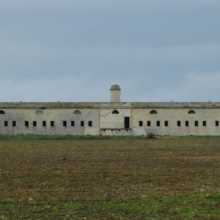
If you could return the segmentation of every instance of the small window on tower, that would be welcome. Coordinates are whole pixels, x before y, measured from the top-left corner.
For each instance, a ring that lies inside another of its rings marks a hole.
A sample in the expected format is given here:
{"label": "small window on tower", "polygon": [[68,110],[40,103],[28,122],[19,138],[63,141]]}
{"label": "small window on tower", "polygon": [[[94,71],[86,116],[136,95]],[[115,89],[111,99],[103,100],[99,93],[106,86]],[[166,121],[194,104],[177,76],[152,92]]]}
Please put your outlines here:
{"label": "small window on tower", "polygon": [[67,121],[63,121],[63,126],[66,127],[67,127]]}
{"label": "small window on tower", "polygon": [[198,121],[195,121],[195,125],[197,128],[199,124]]}
{"label": "small window on tower", "polygon": [[4,121],[4,126],[7,127],[8,127],[8,121]]}
{"label": "small window on tower", "polygon": [[139,126],[142,127],[143,125],[143,121],[139,121]]}
{"label": "small window on tower", "polygon": [[217,126],[219,126],[219,121],[215,121],[215,126],[219,127]]}
{"label": "small window on tower", "polygon": [[84,127],[84,121],[81,121],[81,126]]}
{"label": "small window on tower", "polygon": [[181,125],[181,121],[177,121],[177,126],[180,127]]}
{"label": "small window on tower", "polygon": [[51,121],[50,123],[51,127],[54,127],[55,125],[54,121]]}
{"label": "small window on tower", "polygon": [[75,121],[71,121],[71,125],[72,127],[75,126]]}
{"label": "small window on tower", "polygon": [[189,125],[189,121],[185,121],[185,126],[188,127]]}
{"label": "small window on tower", "polygon": [[43,127],[46,127],[46,121],[43,121],[42,123]]}
{"label": "small window on tower", "polygon": [[151,125],[151,121],[147,121],[147,126],[150,127]]}
{"label": "small window on tower", "polygon": [[159,128],[160,125],[160,121],[157,121],[156,124]]}
{"label": "small window on tower", "polygon": [[12,126],[15,127],[16,127],[16,121],[12,121]]}
{"label": "small window on tower", "polygon": [[29,122],[27,121],[25,121],[25,127],[29,127]]}
{"label": "small window on tower", "polygon": [[33,127],[36,127],[37,126],[37,122],[35,121],[33,121]]}
{"label": "small window on tower", "polygon": [[165,121],[165,126],[168,127],[168,121]]}
{"label": "small window on tower", "polygon": [[206,126],[207,125],[206,121],[203,121],[203,126]]}

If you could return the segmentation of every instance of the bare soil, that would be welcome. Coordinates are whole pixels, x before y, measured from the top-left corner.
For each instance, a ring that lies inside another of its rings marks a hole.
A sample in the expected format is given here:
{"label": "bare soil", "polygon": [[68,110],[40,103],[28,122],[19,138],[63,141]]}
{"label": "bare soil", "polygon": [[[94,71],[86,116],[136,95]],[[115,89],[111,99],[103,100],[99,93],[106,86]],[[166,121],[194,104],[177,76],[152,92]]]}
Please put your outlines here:
{"label": "bare soil", "polygon": [[220,140],[216,139],[168,139],[142,140],[73,140],[51,141],[0,141],[0,219],[220,219]]}

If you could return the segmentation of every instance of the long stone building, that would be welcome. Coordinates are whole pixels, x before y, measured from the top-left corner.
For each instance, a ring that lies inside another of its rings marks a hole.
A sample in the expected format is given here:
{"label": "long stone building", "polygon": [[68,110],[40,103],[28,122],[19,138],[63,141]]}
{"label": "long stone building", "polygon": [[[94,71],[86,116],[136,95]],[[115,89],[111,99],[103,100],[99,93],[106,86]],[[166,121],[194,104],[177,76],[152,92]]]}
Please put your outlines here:
{"label": "long stone building", "polygon": [[209,102],[205,103],[197,102],[190,103],[186,102],[126,102],[121,102],[120,97],[121,88],[117,85],[113,85],[110,90],[111,92],[111,98],[110,102],[102,103],[93,103],[89,102],[83,103],[64,103],[60,102],[54,103],[0,103],[0,134],[25,134],[48,135],[54,135],[58,134],[65,135],[145,135],[152,132],[158,135],[169,135],[173,136],[186,135],[220,135],[220,129],[219,125],[220,115],[220,103],[215,103]]}

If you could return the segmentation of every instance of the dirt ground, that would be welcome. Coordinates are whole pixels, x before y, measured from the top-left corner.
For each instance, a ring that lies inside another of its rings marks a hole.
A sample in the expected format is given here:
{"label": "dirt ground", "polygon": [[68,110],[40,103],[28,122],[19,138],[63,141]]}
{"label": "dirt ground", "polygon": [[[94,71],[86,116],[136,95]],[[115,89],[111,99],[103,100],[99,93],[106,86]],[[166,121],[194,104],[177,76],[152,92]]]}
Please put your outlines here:
{"label": "dirt ground", "polygon": [[0,141],[0,219],[220,219],[220,140],[216,139],[169,139],[142,140],[100,140],[48,141]]}

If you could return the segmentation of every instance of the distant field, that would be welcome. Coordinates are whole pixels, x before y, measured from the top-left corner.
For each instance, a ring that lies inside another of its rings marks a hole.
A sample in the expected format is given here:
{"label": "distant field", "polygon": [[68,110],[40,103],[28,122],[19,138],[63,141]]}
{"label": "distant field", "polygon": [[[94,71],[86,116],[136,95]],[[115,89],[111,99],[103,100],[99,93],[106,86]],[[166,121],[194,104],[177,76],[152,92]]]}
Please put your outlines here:
{"label": "distant field", "polygon": [[211,139],[205,138],[169,138],[149,140],[145,139],[91,140],[6,140],[0,141],[0,219],[133,219],[176,219],[214,219],[220,219],[220,139],[212,137]]}

